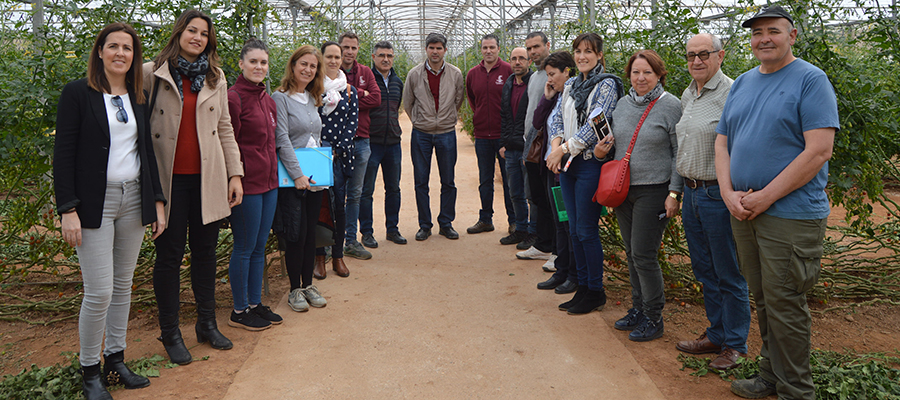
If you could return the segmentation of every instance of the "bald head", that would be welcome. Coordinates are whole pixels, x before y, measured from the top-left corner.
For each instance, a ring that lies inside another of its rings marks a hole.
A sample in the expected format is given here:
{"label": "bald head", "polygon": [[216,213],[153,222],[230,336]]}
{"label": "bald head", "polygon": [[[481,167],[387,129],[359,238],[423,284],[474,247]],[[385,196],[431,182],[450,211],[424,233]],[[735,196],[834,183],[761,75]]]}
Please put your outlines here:
{"label": "bald head", "polygon": [[528,57],[527,51],[521,47],[516,47],[510,54],[510,59],[509,61],[513,72],[516,77],[517,81],[521,81],[521,77],[528,73],[531,62]]}

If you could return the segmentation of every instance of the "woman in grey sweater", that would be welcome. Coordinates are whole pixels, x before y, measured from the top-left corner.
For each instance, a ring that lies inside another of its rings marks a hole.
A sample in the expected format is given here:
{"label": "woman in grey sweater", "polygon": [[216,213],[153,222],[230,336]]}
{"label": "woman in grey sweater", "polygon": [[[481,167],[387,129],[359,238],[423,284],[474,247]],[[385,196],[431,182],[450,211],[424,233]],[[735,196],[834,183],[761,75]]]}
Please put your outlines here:
{"label": "woman in grey sweater", "polygon": [[[642,50],[632,55],[625,70],[632,85],[628,94],[619,100],[612,114],[612,128],[615,144],[615,159],[621,159],[625,156],[638,124],[648,106],[653,105],[640,129],[632,152],[630,164],[630,186],[627,198],[615,211],[625,245],[632,288],[632,306],[627,315],[614,324],[618,330],[630,330],[629,339],[635,341],[648,341],[661,337],[663,333],[662,309],[665,304],[663,278],[657,256],[664,231],[669,219],[675,216],[678,208],[678,195],[682,189],[683,181],[674,168],[678,145],[674,128],[681,116],[681,104],[678,98],[664,90],[666,71],[664,63],[658,54],[652,50]],[[608,145],[598,143],[594,153],[608,151]]]}
{"label": "woman in grey sweater", "polygon": [[292,310],[299,312],[307,311],[310,305],[314,307],[324,307],[327,303],[312,283],[315,251],[315,230],[322,202],[324,188],[309,186],[317,182],[304,174],[297,159],[294,148],[320,147],[322,124],[318,111],[324,91],[322,64],[322,58],[317,47],[306,45],[301,47],[292,54],[279,88],[272,96],[277,108],[276,149],[281,162],[294,182],[294,188],[280,188],[273,229],[286,242],[285,261],[291,287],[288,303]]}

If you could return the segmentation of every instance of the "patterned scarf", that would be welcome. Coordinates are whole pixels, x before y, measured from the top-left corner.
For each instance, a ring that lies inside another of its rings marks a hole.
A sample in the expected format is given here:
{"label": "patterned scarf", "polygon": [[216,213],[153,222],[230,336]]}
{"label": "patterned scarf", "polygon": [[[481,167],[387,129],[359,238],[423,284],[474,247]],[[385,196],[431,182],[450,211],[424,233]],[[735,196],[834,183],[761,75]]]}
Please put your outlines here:
{"label": "patterned scarf", "polygon": [[665,91],[661,83],[658,82],[654,88],[643,96],[638,95],[633,87],[629,89],[629,95],[635,103],[640,104],[649,104],[653,100],[657,98],[662,95]]}
{"label": "patterned scarf", "polygon": [[[209,70],[209,61],[206,53],[201,53],[192,64],[179,55],[176,61],[176,65],[170,64],[170,73],[174,79],[177,75],[176,83],[181,82],[184,76],[191,80],[191,86],[190,88],[192,93],[199,93],[205,83],[206,75]],[[184,96],[182,85],[175,84],[183,100]]]}

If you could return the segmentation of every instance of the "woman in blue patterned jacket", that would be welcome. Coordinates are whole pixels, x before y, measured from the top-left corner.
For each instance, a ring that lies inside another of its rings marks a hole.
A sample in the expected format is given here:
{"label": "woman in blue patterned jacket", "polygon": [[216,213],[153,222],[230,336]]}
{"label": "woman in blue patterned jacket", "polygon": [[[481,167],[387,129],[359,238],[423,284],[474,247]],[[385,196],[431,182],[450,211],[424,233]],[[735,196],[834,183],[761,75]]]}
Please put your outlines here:
{"label": "woman in blue patterned jacket", "polygon": [[[560,173],[560,184],[570,224],[570,232],[576,263],[578,288],[572,300],[561,304],[558,308],[571,314],[583,314],[602,309],[607,301],[602,281],[603,269],[603,251],[597,229],[602,207],[591,200],[597,188],[602,162],[609,158],[612,154],[601,154],[599,159],[592,151],[600,140],[588,120],[588,116],[599,107],[608,117],[615,107],[617,100],[624,94],[623,85],[619,78],[605,72],[605,64],[602,38],[595,33],[586,33],[578,36],[573,42],[573,54],[579,74],[568,80],[548,123],[551,151],[547,159],[547,166],[554,173]],[[604,143],[610,138],[603,137]]]}

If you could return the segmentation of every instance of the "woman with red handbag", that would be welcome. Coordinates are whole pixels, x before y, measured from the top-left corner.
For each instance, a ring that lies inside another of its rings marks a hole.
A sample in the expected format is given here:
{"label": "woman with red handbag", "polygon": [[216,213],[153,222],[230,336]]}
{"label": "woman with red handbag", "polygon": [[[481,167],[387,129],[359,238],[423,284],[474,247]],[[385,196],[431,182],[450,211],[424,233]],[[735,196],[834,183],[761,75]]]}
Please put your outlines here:
{"label": "woman with red handbag", "polygon": [[[652,50],[642,50],[631,56],[625,70],[632,85],[628,95],[621,98],[612,114],[612,131],[616,143],[615,160],[621,160],[630,152],[630,184],[626,200],[615,209],[621,233],[624,240],[632,290],[632,306],[627,315],[615,323],[615,329],[631,331],[628,338],[633,341],[648,341],[661,337],[663,333],[662,309],[665,303],[662,272],[657,258],[663,234],[669,219],[675,216],[678,209],[678,194],[682,189],[683,181],[675,169],[677,146],[675,127],[681,116],[681,104],[679,98],[665,91],[663,87],[667,72],[660,56]],[[594,149],[595,155],[606,154],[611,147],[601,142]]]}
{"label": "woman with red handbag", "polygon": [[614,109],[617,101],[623,94],[622,81],[614,75],[605,73],[605,63],[601,37],[595,33],[584,33],[573,41],[574,60],[580,73],[567,81],[548,123],[551,151],[547,159],[547,167],[554,173],[560,173],[560,184],[570,224],[570,231],[577,273],[578,286],[573,299],[562,304],[558,308],[571,314],[583,314],[602,309],[607,301],[602,281],[603,267],[603,251],[597,228],[601,214],[602,207],[591,199],[597,188],[602,162],[607,155],[603,154],[598,157],[591,151],[599,139],[587,117],[599,107],[607,116]]}

